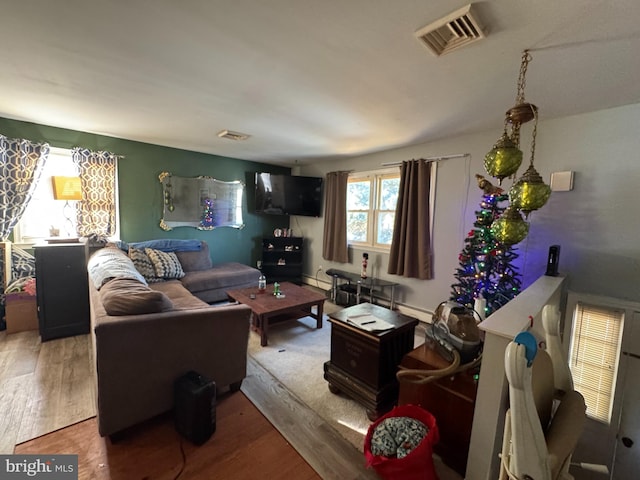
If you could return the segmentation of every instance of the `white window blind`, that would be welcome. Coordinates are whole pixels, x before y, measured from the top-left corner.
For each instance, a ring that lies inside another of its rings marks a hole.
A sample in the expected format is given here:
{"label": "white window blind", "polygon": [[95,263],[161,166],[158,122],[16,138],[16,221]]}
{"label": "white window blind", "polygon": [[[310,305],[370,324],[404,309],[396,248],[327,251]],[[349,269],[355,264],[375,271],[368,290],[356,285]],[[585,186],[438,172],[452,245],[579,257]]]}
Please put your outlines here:
{"label": "white window blind", "polygon": [[587,407],[587,415],[592,418],[610,424],[613,403],[624,321],[624,311],[616,308],[591,305],[578,302],[574,310],[572,334],[570,349],[570,367],[574,383],[574,388],[584,396]]}

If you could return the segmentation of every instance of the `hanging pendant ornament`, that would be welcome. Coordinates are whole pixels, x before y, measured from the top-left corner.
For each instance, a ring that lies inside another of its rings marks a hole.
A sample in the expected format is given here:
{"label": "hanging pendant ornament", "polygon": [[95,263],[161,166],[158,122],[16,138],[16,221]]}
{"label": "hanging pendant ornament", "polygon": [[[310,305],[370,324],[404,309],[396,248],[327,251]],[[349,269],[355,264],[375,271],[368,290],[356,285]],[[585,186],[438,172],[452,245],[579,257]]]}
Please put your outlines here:
{"label": "hanging pendant ornament", "polygon": [[504,178],[509,177],[515,174],[522,163],[523,153],[508,135],[505,123],[505,128],[503,134],[493,147],[491,151],[486,154],[484,160],[484,166],[488,174],[498,179],[500,186]]}
{"label": "hanging pendant ornament", "polygon": [[527,219],[530,212],[538,209],[545,205],[551,193],[550,187],[543,182],[542,178],[531,164],[522,176],[512,187],[509,193],[510,203],[516,208],[522,211]]}
{"label": "hanging pendant ornament", "polygon": [[530,212],[538,209],[545,205],[551,193],[551,188],[545,184],[542,178],[533,165],[534,161],[537,129],[537,109],[533,113],[535,121],[532,136],[530,165],[522,176],[512,187],[509,192],[510,204],[517,209],[522,211],[527,219]]}
{"label": "hanging pendant ornament", "polygon": [[529,229],[529,225],[522,217],[519,211],[512,205],[510,205],[499,218],[494,221],[490,228],[490,230],[496,240],[503,245],[514,245],[520,242],[527,236]]}

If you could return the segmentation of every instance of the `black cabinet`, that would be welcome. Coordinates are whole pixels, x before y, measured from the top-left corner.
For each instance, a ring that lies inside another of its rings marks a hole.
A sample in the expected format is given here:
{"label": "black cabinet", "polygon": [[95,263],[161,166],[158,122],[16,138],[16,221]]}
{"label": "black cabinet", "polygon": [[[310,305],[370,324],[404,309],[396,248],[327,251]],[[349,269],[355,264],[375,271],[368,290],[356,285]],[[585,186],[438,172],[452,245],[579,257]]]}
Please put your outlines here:
{"label": "black cabinet", "polygon": [[69,243],[38,245],[34,246],[36,267],[36,280],[39,328],[42,341],[75,335],[89,333],[90,329],[89,294],[88,289],[87,258],[88,250],[85,242],[79,243]]}
{"label": "black cabinet", "polygon": [[267,237],[262,239],[262,271],[266,278],[268,283],[288,281],[293,283],[302,284],[303,237]]}

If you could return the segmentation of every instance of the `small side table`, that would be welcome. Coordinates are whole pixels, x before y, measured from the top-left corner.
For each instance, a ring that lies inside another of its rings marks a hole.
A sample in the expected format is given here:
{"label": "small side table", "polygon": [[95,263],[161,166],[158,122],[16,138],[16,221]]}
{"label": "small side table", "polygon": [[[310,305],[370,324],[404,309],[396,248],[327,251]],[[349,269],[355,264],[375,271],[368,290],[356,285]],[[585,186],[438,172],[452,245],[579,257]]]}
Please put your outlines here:
{"label": "small side table", "polygon": [[[369,419],[373,421],[388,411],[396,404],[398,396],[398,383],[395,374],[404,355],[413,349],[414,341],[414,333],[418,320],[383,307],[367,303],[363,303],[342,310],[329,315],[329,321],[332,325],[331,338],[331,359],[324,364],[324,377],[329,383],[329,388],[332,393],[344,392],[366,408]],[[348,316],[371,314],[394,325],[393,329],[381,332],[369,332],[347,323]]]}

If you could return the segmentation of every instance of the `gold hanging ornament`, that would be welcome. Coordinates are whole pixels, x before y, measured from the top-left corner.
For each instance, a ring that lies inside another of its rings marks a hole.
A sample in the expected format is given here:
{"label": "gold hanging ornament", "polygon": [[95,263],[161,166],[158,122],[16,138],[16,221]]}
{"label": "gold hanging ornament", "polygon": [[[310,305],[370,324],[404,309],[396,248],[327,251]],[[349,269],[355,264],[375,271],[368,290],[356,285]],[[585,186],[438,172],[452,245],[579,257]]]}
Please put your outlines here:
{"label": "gold hanging ornament", "polygon": [[513,205],[509,205],[500,217],[493,222],[490,228],[490,232],[499,243],[508,246],[516,244],[523,240],[527,236],[529,229],[529,225],[522,217],[519,211]]}

